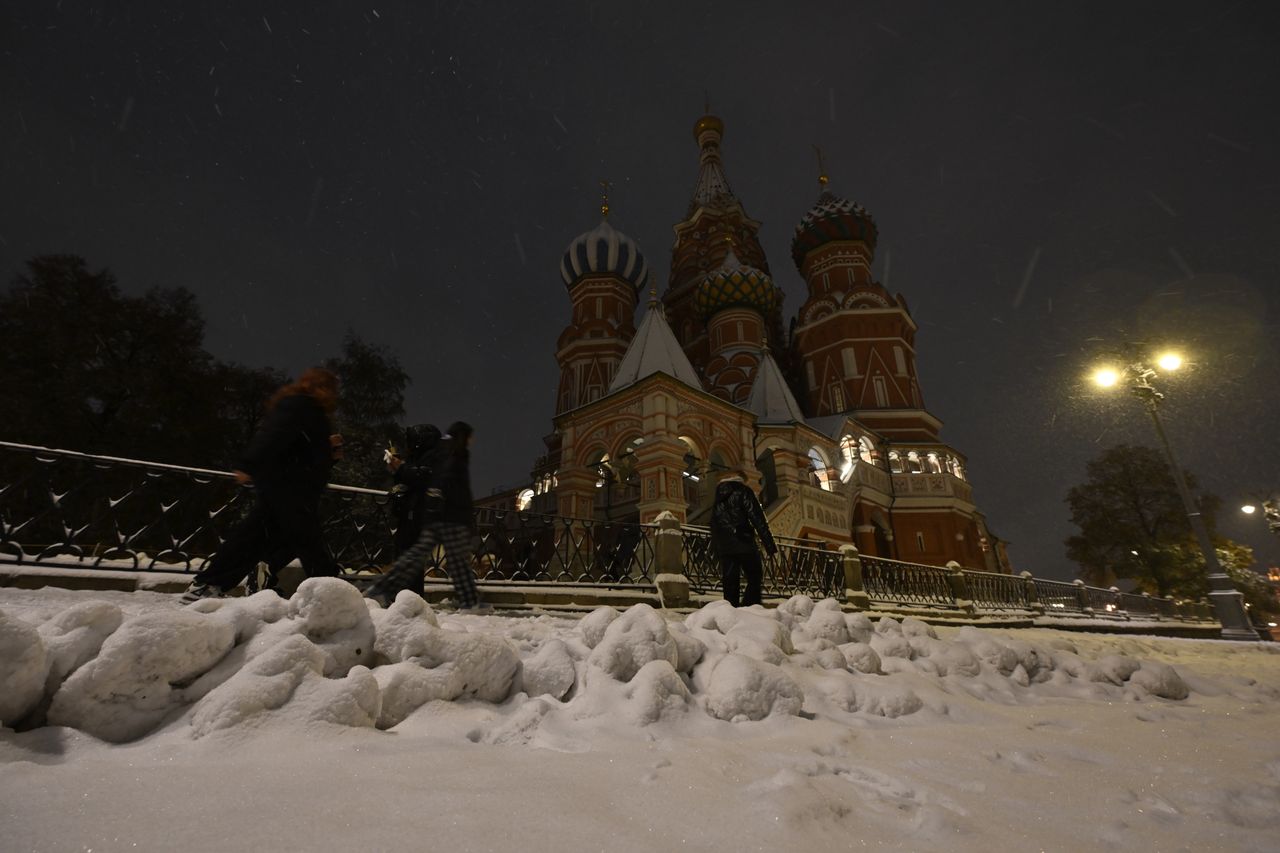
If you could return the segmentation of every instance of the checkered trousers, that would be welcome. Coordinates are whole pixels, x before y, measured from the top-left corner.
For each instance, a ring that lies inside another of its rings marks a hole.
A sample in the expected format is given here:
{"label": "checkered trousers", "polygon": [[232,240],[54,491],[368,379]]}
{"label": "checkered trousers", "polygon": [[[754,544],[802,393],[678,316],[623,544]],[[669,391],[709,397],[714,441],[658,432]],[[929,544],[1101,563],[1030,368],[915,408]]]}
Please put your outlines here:
{"label": "checkered trousers", "polygon": [[474,533],[468,526],[452,522],[427,522],[415,544],[401,555],[390,569],[366,591],[366,596],[388,602],[392,601],[401,589],[416,588],[421,582],[426,563],[431,560],[437,546],[442,546],[445,554],[445,569],[453,584],[458,601],[458,606],[462,608],[475,607],[480,601],[471,564],[473,549]]}

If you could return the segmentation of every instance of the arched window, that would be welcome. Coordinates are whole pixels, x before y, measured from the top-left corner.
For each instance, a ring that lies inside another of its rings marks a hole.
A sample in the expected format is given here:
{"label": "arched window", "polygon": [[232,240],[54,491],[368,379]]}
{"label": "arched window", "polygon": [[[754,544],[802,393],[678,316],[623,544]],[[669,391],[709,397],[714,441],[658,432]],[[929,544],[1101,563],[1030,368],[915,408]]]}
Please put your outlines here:
{"label": "arched window", "polygon": [[522,512],[528,510],[532,503],[535,493],[533,488],[527,488],[518,493],[515,506],[516,510]]}
{"label": "arched window", "polygon": [[858,444],[859,446],[859,455],[862,460],[870,464],[875,464],[875,458],[873,446],[868,438],[864,436],[859,438]]}
{"label": "arched window", "polygon": [[890,451],[888,455],[889,457],[890,470],[894,473],[903,473],[904,470],[902,460],[900,454],[896,451]]}
{"label": "arched window", "polygon": [[852,435],[846,434],[841,438],[839,447],[841,460],[840,473],[841,482],[848,482],[859,459],[858,450],[858,442]]}
{"label": "arched window", "polygon": [[832,473],[830,466],[824,454],[817,446],[810,448],[808,455],[810,459],[810,475],[812,484],[828,491],[833,490]]}
{"label": "arched window", "polygon": [[937,452],[928,452],[926,456],[927,472],[937,474],[942,473],[943,469]]}
{"label": "arched window", "polygon": [[913,450],[908,452],[907,457],[907,465],[909,473],[921,473],[923,469],[920,454]]}

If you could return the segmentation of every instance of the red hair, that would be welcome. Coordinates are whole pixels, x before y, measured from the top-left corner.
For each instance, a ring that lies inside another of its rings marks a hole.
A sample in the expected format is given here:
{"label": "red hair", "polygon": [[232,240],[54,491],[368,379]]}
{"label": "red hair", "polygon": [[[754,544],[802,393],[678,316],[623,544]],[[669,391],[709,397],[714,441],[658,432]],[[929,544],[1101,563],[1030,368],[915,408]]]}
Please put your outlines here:
{"label": "red hair", "polygon": [[312,367],[303,372],[295,382],[283,386],[272,396],[267,405],[268,412],[284,397],[298,395],[306,395],[315,399],[327,413],[332,413],[337,406],[338,378],[332,371],[319,367]]}

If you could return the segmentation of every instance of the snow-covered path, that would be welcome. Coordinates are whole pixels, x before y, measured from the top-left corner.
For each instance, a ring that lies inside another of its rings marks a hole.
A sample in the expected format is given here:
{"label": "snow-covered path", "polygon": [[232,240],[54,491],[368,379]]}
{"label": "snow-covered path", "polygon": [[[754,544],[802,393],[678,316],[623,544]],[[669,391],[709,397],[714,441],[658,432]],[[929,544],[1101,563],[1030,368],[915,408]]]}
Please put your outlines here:
{"label": "snow-covered path", "polygon": [[772,850],[899,849],[1004,850],[1276,850],[1280,829],[1280,648],[1272,645],[1024,631],[928,628],[911,620],[874,623],[798,599],[776,612],[737,611],[715,604],[675,623],[644,607],[583,618],[436,615],[405,600],[365,622],[347,594],[321,583],[286,604],[264,597],[208,604],[209,613],[182,611],[162,594],[0,590],[0,710],[31,675],[19,654],[37,627],[49,671],[66,668],[46,715],[125,742],[111,743],[62,725],[0,734],[0,846],[4,850]]}

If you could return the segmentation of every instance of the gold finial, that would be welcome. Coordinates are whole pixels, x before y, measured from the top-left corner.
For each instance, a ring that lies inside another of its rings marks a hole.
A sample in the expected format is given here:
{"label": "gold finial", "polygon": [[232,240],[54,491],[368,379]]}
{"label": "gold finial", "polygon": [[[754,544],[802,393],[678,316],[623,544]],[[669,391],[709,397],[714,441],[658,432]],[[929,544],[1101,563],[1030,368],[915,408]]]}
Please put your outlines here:
{"label": "gold finial", "polygon": [[609,181],[605,180],[599,182],[602,193],[602,199],[600,209],[603,217],[607,220],[610,210],[608,196],[608,192],[611,185]]}
{"label": "gold finial", "polygon": [[659,303],[656,286],[650,278],[649,305],[652,308],[656,308]]}
{"label": "gold finial", "polygon": [[813,147],[817,157],[818,162],[819,176],[818,180],[821,188],[825,188],[829,180],[825,167],[822,150],[819,146],[815,145]]}

